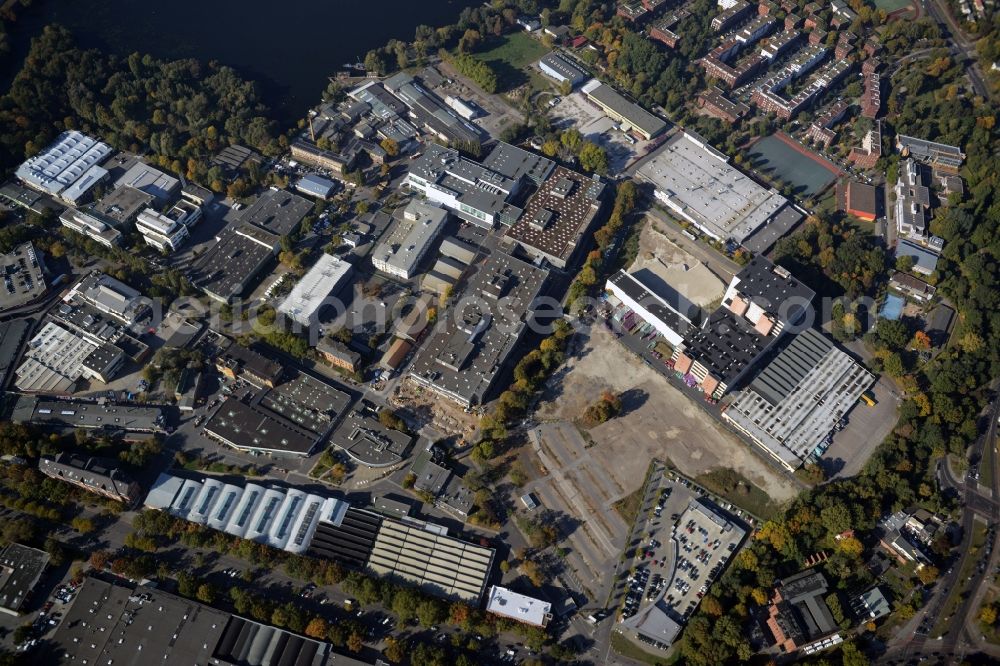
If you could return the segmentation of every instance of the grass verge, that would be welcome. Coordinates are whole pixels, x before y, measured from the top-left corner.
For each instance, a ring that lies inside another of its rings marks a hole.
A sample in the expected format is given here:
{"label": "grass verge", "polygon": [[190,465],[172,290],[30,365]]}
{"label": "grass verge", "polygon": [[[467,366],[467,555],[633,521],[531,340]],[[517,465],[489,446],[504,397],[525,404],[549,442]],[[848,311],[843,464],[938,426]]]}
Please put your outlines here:
{"label": "grass verge", "polygon": [[776,515],[780,507],[773,502],[765,492],[734,470],[728,469],[717,469],[696,477],[695,481],[707,489],[737,506],[760,518],[769,519]]}
{"label": "grass verge", "polygon": [[944,603],[937,621],[930,635],[931,638],[935,638],[947,631],[950,627],[952,618],[965,596],[972,592],[967,587],[968,579],[979,560],[978,553],[986,541],[987,525],[976,519],[973,528],[970,545],[968,549],[968,555],[959,573],[957,584]]}
{"label": "grass verge", "polygon": [[673,655],[663,656],[656,655],[646,651],[637,646],[619,632],[613,631],[611,639],[611,645],[613,650],[622,656],[655,666],[666,666],[677,662],[677,656]]}

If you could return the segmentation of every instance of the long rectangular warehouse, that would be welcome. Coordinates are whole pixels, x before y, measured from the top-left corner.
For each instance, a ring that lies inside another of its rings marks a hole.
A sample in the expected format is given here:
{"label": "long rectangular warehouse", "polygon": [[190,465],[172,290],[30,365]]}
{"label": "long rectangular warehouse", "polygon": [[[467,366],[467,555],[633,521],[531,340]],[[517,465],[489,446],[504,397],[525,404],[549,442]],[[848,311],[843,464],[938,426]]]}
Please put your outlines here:
{"label": "long rectangular warehouse", "polygon": [[762,370],[723,413],[723,417],[788,469],[793,470],[805,463],[818,459],[824,451],[835,428],[875,381],[875,376],[813,328],[802,332]]}
{"label": "long rectangular warehouse", "polygon": [[382,524],[369,561],[369,568],[382,575],[401,578],[434,595],[478,604],[483,594],[493,564],[494,550],[431,531],[420,525],[412,525],[387,518]]}
{"label": "long rectangular warehouse", "polygon": [[656,197],[684,220],[694,225],[704,233],[719,241],[731,239],[739,243],[770,222],[790,202],[777,192],[761,186],[748,176],[729,164],[726,156],[713,148],[700,136],[681,130],[675,134],[645,160],[635,175],[654,186]]}

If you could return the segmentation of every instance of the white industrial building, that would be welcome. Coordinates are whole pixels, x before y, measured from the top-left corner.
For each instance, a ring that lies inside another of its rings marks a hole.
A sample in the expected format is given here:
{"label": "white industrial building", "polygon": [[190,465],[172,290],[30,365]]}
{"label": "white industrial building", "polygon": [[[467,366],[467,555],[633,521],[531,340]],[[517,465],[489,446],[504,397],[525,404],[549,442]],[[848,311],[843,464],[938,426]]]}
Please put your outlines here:
{"label": "white industrial building", "polygon": [[74,204],[107,175],[107,171],[98,166],[112,151],[111,147],[104,143],[75,130],[71,130],[63,133],[51,144],[38,154],[21,164],[16,171],[17,177],[28,186],[54,196],[69,196],[68,202]]}
{"label": "white industrial building", "polygon": [[136,229],[143,237],[147,244],[152,246],[161,251],[172,252],[180,248],[189,236],[188,227],[172,218],[148,208],[140,212],[136,220]]}
{"label": "white industrial building", "polygon": [[489,592],[486,610],[491,613],[505,617],[527,624],[544,628],[552,618],[551,603],[542,600],[518,593],[506,588],[498,586],[492,586]]}
{"label": "white industrial building", "polygon": [[291,292],[278,307],[278,311],[303,326],[308,326],[313,323],[320,310],[327,302],[328,297],[334,294],[346,283],[353,273],[352,265],[340,258],[324,253],[316,263],[295,286]]}
{"label": "white industrial building", "polygon": [[267,487],[254,483],[248,483],[244,486],[228,484],[213,478],[186,479],[163,473],[157,478],[145,501],[146,507],[166,511],[177,517],[242,538],[255,541],[296,554],[305,553],[320,522],[338,524],[349,507],[347,502],[334,498],[328,498],[294,489]]}
{"label": "white industrial building", "polygon": [[29,343],[21,364],[16,371],[15,386],[22,392],[42,392],[58,394],[72,393],[81,377],[103,383],[110,381],[124,363],[124,353],[112,345],[99,345],[75,332],[49,321]]}
{"label": "white industrial building", "polygon": [[574,87],[588,78],[588,74],[561,54],[553,51],[547,54],[540,59],[538,63],[539,69],[546,75],[559,83],[568,82]]}
{"label": "white industrial building", "polygon": [[445,96],[445,102],[448,106],[459,114],[463,118],[467,120],[472,120],[478,117],[480,114],[478,109],[469,103],[459,98],[451,96]]}
{"label": "white industrial building", "polygon": [[713,148],[698,135],[680,130],[648,158],[637,171],[637,176],[653,185],[656,197],[680,217],[717,241],[732,239],[739,244],[773,219],[790,202],[778,193],[759,185],[748,176],[730,165],[726,156]]}
{"label": "white industrial building", "polygon": [[394,228],[372,253],[372,264],[378,270],[408,280],[415,275],[421,261],[435,240],[444,229],[448,214],[446,210],[417,200],[412,200],[403,211],[402,219],[398,220]]}
{"label": "white industrial building", "polygon": [[60,215],[60,221],[63,226],[92,240],[106,247],[112,247],[120,244],[121,233],[95,216],[80,210],[68,208]]}
{"label": "white industrial building", "polygon": [[622,269],[608,279],[606,289],[646,322],[652,325],[660,335],[664,337],[671,346],[676,347],[682,343],[685,335],[693,326],[687,314],[680,311],[685,308],[680,304],[672,305],[649,289],[635,276]]}

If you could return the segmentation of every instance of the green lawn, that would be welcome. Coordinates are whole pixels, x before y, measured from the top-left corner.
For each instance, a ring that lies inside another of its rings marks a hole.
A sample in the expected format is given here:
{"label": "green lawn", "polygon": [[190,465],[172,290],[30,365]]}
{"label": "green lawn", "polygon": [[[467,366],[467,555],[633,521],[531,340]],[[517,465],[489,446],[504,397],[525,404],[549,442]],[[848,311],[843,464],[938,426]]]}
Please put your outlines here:
{"label": "green lawn", "polygon": [[537,78],[529,75],[534,71],[529,67],[549,51],[545,46],[525,32],[515,32],[487,42],[488,50],[475,53],[474,57],[487,63],[497,74],[500,92],[505,92]]}
{"label": "green lawn", "polygon": [[665,656],[661,656],[653,654],[642,649],[626,638],[617,631],[613,631],[611,639],[611,644],[614,651],[623,656],[638,661],[655,666],[666,666],[676,662],[677,658],[676,654]]}
{"label": "green lawn", "polygon": [[777,514],[779,508],[764,491],[734,470],[713,470],[694,479],[696,482],[740,508],[744,509],[759,518],[768,519]]}

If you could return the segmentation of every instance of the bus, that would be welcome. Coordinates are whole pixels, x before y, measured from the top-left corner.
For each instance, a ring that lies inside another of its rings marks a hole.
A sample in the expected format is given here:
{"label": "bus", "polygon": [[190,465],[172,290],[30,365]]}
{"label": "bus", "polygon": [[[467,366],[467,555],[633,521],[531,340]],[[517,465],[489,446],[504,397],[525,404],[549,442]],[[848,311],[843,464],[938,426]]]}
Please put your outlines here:
{"label": "bus", "polygon": [[871,392],[866,392],[861,395],[861,399],[864,403],[870,407],[873,407],[878,403],[870,393]]}

